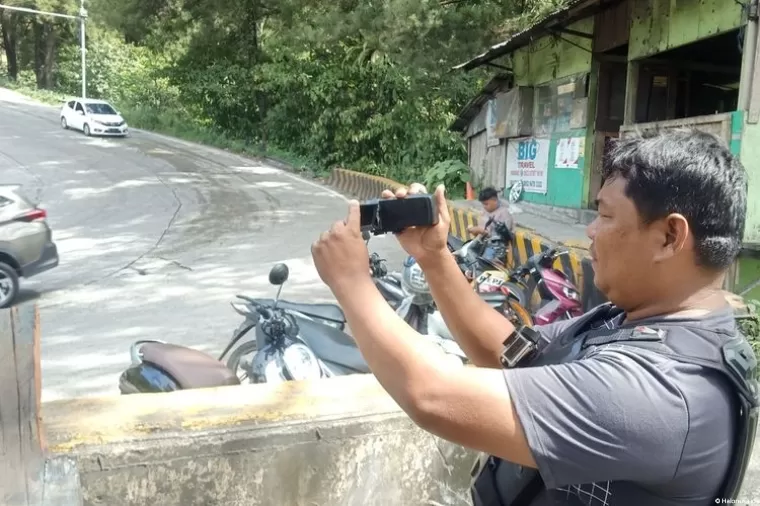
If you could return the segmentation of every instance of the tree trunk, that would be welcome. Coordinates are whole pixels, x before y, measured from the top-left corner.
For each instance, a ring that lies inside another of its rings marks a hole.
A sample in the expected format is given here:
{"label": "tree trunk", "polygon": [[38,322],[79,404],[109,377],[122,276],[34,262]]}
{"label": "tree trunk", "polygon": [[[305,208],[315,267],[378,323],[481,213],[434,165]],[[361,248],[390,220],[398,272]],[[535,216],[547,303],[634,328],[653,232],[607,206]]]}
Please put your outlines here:
{"label": "tree trunk", "polygon": [[7,74],[10,79],[15,81],[18,76],[18,66],[17,49],[18,45],[17,38],[17,24],[16,15],[13,13],[2,12],[0,15],[0,31],[2,31],[2,40],[6,58],[7,66]]}
{"label": "tree trunk", "polygon": [[34,54],[34,68],[37,88],[43,88],[44,80],[44,27],[42,23],[38,22],[33,22]]}
{"label": "tree trunk", "polygon": [[54,24],[49,22],[36,22],[33,27],[34,39],[34,64],[37,86],[40,89],[52,89],[54,84],[54,73],[57,37]]}
{"label": "tree trunk", "polygon": [[45,89],[53,90],[55,83],[55,66],[56,58],[57,36],[55,23],[46,23],[45,28],[44,65],[44,77],[43,82]]}

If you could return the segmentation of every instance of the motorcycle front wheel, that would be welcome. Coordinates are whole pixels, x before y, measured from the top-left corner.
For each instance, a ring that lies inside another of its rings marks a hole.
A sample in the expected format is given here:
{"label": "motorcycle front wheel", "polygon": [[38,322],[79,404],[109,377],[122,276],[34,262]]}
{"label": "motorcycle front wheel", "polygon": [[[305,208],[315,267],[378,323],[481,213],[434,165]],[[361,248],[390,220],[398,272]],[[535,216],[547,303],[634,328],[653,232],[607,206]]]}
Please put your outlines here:
{"label": "motorcycle front wheel", "polygon": [[516,328],[520,328],[522,325],[532,329],[533,324],[533,320],[530,314],[524,306],[516,302],[508,301],[504,311],[505,316],[511,321]]}
{"label": "motorcycle front wheel", "polygon": [[226,364],[228,368],[236,374],[242,383],[244,379],[248,379],[248,375],[247,371],[242,371],[245,373],[243,378],[240,377],[241,372],[239,370],[241,359],[248,354],[255,354],[257,351],[257,343],[255,340],[249,341],[242,344],[233,351],[230,354]]}

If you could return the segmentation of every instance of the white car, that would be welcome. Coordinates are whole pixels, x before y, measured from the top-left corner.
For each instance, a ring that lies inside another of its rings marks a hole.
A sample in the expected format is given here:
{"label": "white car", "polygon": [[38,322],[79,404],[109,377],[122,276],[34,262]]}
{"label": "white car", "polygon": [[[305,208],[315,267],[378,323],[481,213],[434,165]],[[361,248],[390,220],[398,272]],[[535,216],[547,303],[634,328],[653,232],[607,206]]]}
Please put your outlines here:
{"label": "white car", "polygon": [[87,136],[93,135],[116,136],[128,136],[128,126],[125,120],[111,104],[105,101],[90,99],[74,99],[63,104],[60,115],[61,128],[80,130]]}

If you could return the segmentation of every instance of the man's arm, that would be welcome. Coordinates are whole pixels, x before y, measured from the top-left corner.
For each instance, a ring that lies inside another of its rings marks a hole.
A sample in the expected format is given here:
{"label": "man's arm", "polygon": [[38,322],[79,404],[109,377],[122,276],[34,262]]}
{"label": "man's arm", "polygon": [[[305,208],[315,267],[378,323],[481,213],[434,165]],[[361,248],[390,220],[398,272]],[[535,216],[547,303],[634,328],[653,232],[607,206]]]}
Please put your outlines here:
{"label": "man's arm", "polygon": [[481,212],[479,216],[477,224],[473,226],[468,228],[468,232],[473,235],[477,236],[482,234],[486,232],[485,226],[488,220],[488,218],[485,212]]}
{"label": "man's arm", "polygon": [[451,442],[538,470],[550,489],[566,485],[619,480],[656,482],[671,479],[678,467],[688,428],[688,414],[684,399],[668,378],[669,370],[616,351],[603,352],[591,358],[561,365],[504,370],[463,367],[451,369],[438,354],[431,352],[422,337],[398,317],[371,283],[334,292],[344,310],[356,341],[371,370],[382,386],[408,415],[423,429]]}
{"label": "man's arm", "polygon": [[[382,297],[370,281],[332,289],[346,316],[353,335],[372,372],[383,387],[399,405],[420,427],[445,439],[470,448],[492,454],[528,467],[536,467],[519,420],[512,406],[501,369],[461,367],[452,369],[437,349],[431,351],[430,344],[399,317]],[[491,313],[499,315],[486,306]],[[458,279],[463,277],[457,271]]]}
{"label": "man's arm", "polygon": [[436,304],[448,328],[469,359],[476,365],[481,367],[502,368],[499,358],[503,349],[503,342],[515,329],[510,321],[486,303],[472,288],[458,266],[452,254],[446,250],[431,258],[423,259],[420,263]]}

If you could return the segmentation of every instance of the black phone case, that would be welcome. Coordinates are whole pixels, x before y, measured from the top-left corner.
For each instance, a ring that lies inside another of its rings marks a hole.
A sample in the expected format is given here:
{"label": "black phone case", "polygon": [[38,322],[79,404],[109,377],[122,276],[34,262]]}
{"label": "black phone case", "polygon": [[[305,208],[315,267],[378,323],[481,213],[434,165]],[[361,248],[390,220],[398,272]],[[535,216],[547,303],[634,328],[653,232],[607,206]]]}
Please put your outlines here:
{"label": "black phone case", "polygon": [[407,228],[415,226],[425,227],[437,224],[439,215],[436,203],[432,195],[424,194],[422,195],[411,195],[403,199],[378,199],[367,201],[361,205],[360,209],[362,230],[369,230],[376,235],[388,233],[397,233]]}

